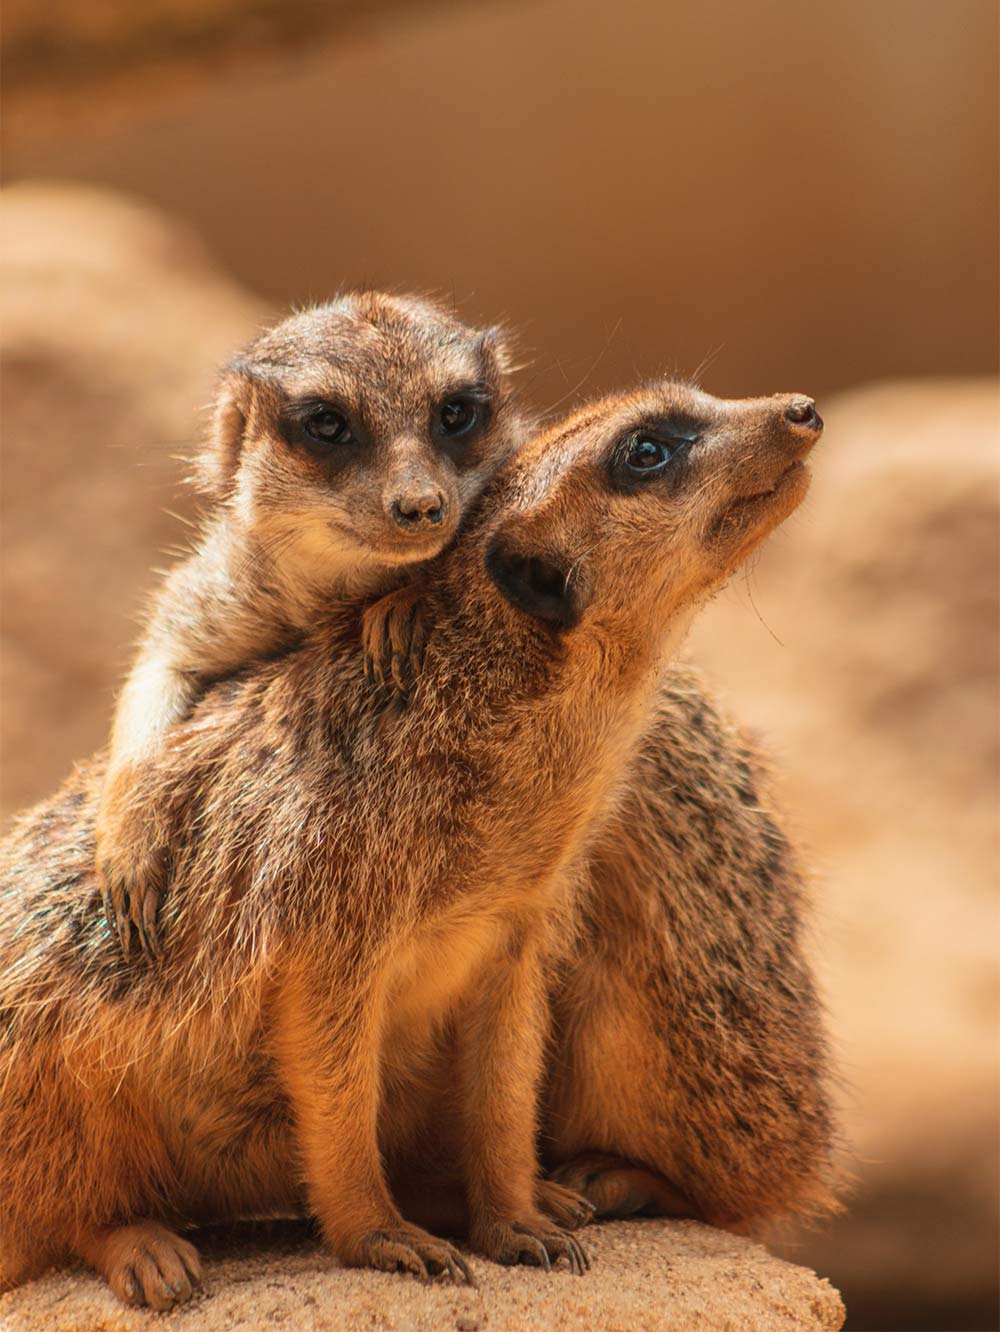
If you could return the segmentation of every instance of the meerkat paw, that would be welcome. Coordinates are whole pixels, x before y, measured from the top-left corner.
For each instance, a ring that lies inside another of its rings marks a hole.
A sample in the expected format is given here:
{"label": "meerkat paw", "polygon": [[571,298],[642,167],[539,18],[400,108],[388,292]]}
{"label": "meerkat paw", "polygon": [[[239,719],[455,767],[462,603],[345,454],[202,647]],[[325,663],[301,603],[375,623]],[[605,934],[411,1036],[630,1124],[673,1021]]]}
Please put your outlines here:
{"label": "meerkat paw", "polygon": [[419,591],[407,586],[388,594],[365,610],[362,621],[362,641],[366,679],[374,684],[392,689],[405,697],[413,690],[422,667],[424,650],[429,629]]}
{"label": "meerkat paw", "polygon": [[162,857],[152,853],[124,869],[119,859],[107,858],[100,863],[99,870],[105,918],[116,936],[126,960],[131,958],[136,949],[150,959],[160,959],[161,949],[156,919],[160,902],[163,871]]}
{"label": "meerkat paw", "polygon": [[596,1212],[595,1207],[584,1195],[564,1185],[549,1179],[543,1179],[538,1182],[536,1189],[536,1200],[538,1208],[562,1228],[571,1231],[576,1230],[588,1224],[593,1218]]}
{"label": "meerkat paw", "polygon": [[539,1214],[524,1219],[512,1220],[492,1219],[470,1229],[473,1246],[486,1257],[504,1265],[532,1265],[549,1272],[560,1259],[564,1258],[571,1273],[581,1275],[590,1269],[589,1255],[576,1238],[556,1226],[548,1219]]}
{"label": "meerkat paw", "polygon": [[426,1282],[433,1276],[439,1276],[457,1284],[476,1286],[473,1274],[466,1260],[454,1246],[413,1225],[405,1225],[369,1232],[347,1249],[346,1262],[355,1267],[369,1267],[388,1272],[410,1273]]}
{"label": "meerkat paw", "polygon": [[163,1311],[190,1298],[202,1281],[201,1266],[197,1251],[191,1244],[157,1222],[145,1221],[120,1227],[97,1229],[77,1245],[78,1252],[104,1274],[116,1295],[129,1306],[148,1306],[158,1311]]}
{"label": "meerkat paw", "polygon": [[166,870],[165,850],[158,846],[152,822],[135,803],[116,799],[114,789],[103,800],[97,828],[97,868],[106,919],[127,960],[137,948],[149,958],[158,959],[161,951],[157,922],[157,915],[164,889]]}

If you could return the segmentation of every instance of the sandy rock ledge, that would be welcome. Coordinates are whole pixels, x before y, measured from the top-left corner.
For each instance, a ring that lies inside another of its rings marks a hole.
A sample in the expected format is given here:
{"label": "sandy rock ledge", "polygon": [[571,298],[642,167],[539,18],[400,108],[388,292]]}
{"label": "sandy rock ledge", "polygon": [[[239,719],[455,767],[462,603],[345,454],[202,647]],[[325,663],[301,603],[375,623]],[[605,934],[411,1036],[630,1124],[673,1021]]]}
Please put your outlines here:
{"label": "sandy rock ledge", "polygon": [[0,1298],[0,1327],[4,1330],[367,1330],[375,1329],[516,1330],[840,1330],[845,1312],[838,1291],[810,1271],[775,1258],[761,1246],[692,1222],[644,1221],[593,1226],[585,1233],[594,1268],[581,1279],[559,1270],[549,1276],[529,1269],[508,1269],[476,1259],[478,1290],[463,1289],[396,1276],[340,1269],[299,1224],[271,1224],[200,1237],[206,1283],[198,1298],[171,1314],[161,1316],[124,1307],[92,1272],[79,1268],[56,1272]]}

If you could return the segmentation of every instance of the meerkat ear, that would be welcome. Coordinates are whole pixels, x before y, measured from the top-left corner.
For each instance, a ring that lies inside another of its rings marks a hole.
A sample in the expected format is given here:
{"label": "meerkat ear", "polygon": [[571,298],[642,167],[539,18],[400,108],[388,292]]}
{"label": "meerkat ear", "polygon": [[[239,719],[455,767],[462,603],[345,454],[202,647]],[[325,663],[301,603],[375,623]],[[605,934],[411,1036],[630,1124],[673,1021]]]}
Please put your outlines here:
{"label": "meerkat ear", "polygon": [[518,609],[561,630],[570,629],[577,623],[586,607],[586,599],[581,582],[575,575],[567,559],[539,553],[532,554],[519,550],[508,544],[502,535],[493,541],[486,555],[486,571],[501,593]]}
{"label": "meerkat ear", "polygon": [[481,355],[495,370],[501,376],[506,376],[516,369],[511,339],[507,331],[499,324],[483,331],[479,336],[478,342]]}
{"label": "meerkat ear", "polygon": [[215,499],[223,499],[230,491],[240,460],[249,416],[253,377],[242,363],[234,362],[226,368],[220,381],[213,408],[208,440],[197,461],[196,482],[203,492]]}

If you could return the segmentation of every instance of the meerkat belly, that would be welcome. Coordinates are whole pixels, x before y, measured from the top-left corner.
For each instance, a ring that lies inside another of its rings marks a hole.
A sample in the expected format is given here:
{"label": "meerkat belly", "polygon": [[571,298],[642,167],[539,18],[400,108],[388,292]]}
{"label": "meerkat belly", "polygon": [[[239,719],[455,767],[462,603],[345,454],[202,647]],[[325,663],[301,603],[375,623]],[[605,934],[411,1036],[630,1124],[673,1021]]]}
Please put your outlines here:
{"label": "meerkat belly", "polygon": [[405,1177],[416,1161],[425,1168],[432,1144],[438,1169],[456,1155],[459,1141],[454,1102],[455,1082],[452,1022],[460,1013],[463,1000],[475,985],[483,963],[494,956],[507,934],[507,925],[494,914],[466,911],[419,930],[395,956],[387,982],[387,1024],[382,1050],[383,1097],[379,1118],[379,1142],[387,1161]]}
{"label": "meerkat belly", "polygon": [[478,970],[501,947],[509,928],[503,920],[488,912],[463,911],[443,918],[418,930],[394,958],[387,981],[387,1027],[382,1056],[388,1068],[412,1068],[415,1057],[434,1048],[435,1039],[475,982]]}

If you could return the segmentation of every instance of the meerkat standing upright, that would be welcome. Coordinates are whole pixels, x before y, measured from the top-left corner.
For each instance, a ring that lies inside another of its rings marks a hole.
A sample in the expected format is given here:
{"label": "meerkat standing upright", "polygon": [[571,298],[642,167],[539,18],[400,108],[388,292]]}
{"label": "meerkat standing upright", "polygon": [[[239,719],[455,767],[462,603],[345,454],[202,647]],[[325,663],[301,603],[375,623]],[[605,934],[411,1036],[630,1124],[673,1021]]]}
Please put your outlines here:
{"label": "meerkat standing upright", "polygon": [[153,953],[157,948],[156,916],[163,888],[166,838],[143,777],[170,726],[185,717],[207,684],[294,641],[330,600],[385,592],[412,576],[415,566],[444,549],[489,477],[522,440],[527,424],[513,397],[504,344],[496,332],[471,329],[430,301],[365,292],[296,315],[258,336],[223,372],[209,445],[197,473],[214,505],[193,554],[171,573],[155,601],[140,652],[121,693],[112,730],[109,764],[97,829],[98,861],[108,918],[128,956],[134,934]]}

